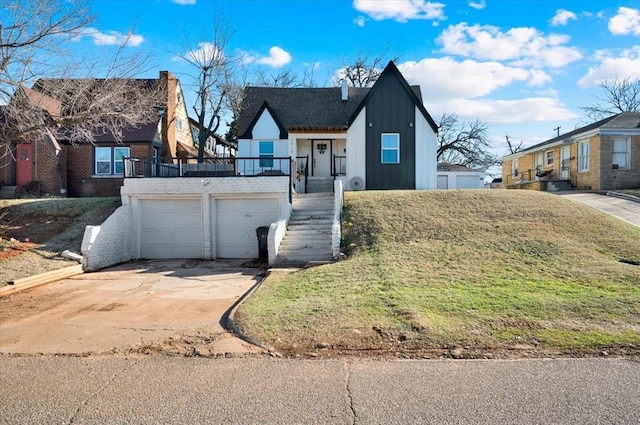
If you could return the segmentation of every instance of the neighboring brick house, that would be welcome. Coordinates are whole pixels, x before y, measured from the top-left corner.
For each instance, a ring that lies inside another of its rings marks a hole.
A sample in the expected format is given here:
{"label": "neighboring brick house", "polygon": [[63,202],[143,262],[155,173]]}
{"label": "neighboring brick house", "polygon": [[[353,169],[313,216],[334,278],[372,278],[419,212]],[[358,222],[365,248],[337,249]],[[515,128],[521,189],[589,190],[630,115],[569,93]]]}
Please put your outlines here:
{"label": "neighboring brick house", "polygon": [[[15,186],[17,196],[27,191],[37,195],[66,196],[78,197],[87,196],[118,196],[122,185],[124,168],[123,157],[152,158],[157,161],[161,158],[172,158],[194,154],[194,146],[185,103],[179,80],[167,71],[161,71],[158,79],[145,79],[149,87],[166,87],[166,100],[159,105],[157,122],[142,124],[136,128],[123,130],[122,141],[118,144],[110,134],[96,135],[93,143],[69,143],[64,140],[57,140],[51,135],[43,140],[33,140],[7,145],[11,151],[0,157],[0,186]],[[30,99],[40,98],[34,104],[44,107],[50,114],[55,113],[55,100],[48,98],[46,103],[41,101],[44,96],[39,90],[50,84],[55,84],[55,80],[39,80],[33,89],[23,89]]]}
{"label": "neighboring brick house", "polygon": [[601,190],[610,190],[640,187],[640,112],[623,112],[530,147],[522,151],[502,157],[502,181],[505,188],[520,188],[540,190],[584,189]]}

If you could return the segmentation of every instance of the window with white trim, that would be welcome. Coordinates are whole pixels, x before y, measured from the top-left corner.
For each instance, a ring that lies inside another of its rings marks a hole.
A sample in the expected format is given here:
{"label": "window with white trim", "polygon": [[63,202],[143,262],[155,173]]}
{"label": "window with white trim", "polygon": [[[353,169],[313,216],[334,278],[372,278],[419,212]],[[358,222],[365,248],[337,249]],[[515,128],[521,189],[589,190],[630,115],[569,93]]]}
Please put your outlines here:
{"label": "window with white trim", "polygon": [[619,168],[629,168],[630,166],[629,156],[630,152],[630,137],[616,137],[613,139],[612,150],[612,164],[617,166]]}
{"label": "window with white trim", "polygon": [[583,142],[579,143],[578,156],[578,171],[589,171],[589,156],[590,148],[588,140],[587,142]]}
{"label": "window with white trim", "polygon": [[386,164],[395,164],[399,163],[399,151],[400,147],[399,142],[399,133],[383,133],[381,136],[381,163]]}
{"label": "window with white trim", "polygon": [[513,159],[512,162],[512,175],[517,177],[518,175],[518,159]]}
{"label": "window with white trim", "polygon": [[552,151],[546,151],[545,154],[546,161],[545,162],[546,165],[553,165],[554,161],[554,152]]}
{"label": "window with white trim", "polygon": [[124,165],[123,158],[130,156],[130,148],[121,146],[117,147],[94,147],[94,175],[122,175],[124,172]]}
{"label": "window with white trim", "polygon": [[262,168],[268,168],[273,167],[274,147],[274,141],[259,141],[259,153],[260,161],[259,166]]}

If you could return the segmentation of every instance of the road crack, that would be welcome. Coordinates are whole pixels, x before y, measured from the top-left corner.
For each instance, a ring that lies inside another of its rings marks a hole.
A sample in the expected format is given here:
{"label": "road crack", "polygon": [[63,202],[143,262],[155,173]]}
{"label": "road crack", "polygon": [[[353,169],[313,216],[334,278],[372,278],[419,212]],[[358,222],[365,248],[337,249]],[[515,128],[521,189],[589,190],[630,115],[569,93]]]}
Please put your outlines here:
{"label": "road crack", "polygon": [[349,406],[352,413],[353,419],[352,424],[355,425],[357,424],[357,413],[355,409],[352,390],[351,389],[351,377],[349,365],[347,361],[343,361],[343,365],[345,370],[345,388],[347,396],[349,402]]}
{"label": "road crack", "polygon": [[93,393],[82,402],[80,404],[76,409],[69,419],[68,424],[71,425],[75,423],[76,418],[81,410],[88,405],[89,402],[96,397],[101,393],[107,389],[114,381],[124,373],[140,362],[140,359],[135,359],[128,365],[118,372],[113,375],[103,386]]}

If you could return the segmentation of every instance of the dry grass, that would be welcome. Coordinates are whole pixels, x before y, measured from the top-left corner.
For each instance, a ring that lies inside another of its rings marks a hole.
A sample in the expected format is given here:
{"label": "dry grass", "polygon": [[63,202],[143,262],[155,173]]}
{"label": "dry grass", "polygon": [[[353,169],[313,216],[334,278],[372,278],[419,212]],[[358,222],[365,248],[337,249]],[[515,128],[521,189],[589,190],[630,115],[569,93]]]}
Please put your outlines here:
{"label": "dry grass", "polygon": [[[120,204],[120,198],[51,198],[49,199],[0,200],[0,254],[0,285],[13,280],[64,267],[76,263],[60,256],[62,251],[67,250],[79,253],[85,226],[101,224]],[[29,248],[15,256],[15,249]]]}
{"label": "dry grass", "polygon": [[619,353],[640,351],[640,267],[632,263],[640,263],[640,229],[583,206],[550,194],[528,191],[447,191],[359,192],[347,194],[344,226],[345,244],[350,256],[347,261],[270,278],[241,308],[236,316],[244,331],[294,356],[326,345],[341,353],[363,350],[419,355],[433,351],[450,353],[462,349],[467,357],[523,352],[585,355],[607,350]]}

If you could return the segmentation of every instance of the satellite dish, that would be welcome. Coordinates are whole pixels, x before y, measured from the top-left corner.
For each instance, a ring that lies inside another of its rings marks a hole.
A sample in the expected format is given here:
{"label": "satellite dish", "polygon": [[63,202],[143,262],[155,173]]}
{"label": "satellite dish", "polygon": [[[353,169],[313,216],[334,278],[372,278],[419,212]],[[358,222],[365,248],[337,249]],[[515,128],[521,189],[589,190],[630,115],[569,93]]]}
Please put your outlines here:
{"label": "satellite dish", "polygon": [[364,188],[364,180],[360,177],[356,176],[356,177],[351,178],[349,184],[351,189],[354,190],[363,190]]}

